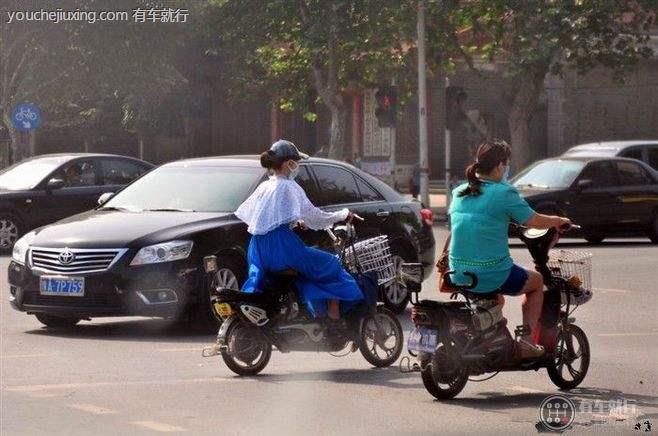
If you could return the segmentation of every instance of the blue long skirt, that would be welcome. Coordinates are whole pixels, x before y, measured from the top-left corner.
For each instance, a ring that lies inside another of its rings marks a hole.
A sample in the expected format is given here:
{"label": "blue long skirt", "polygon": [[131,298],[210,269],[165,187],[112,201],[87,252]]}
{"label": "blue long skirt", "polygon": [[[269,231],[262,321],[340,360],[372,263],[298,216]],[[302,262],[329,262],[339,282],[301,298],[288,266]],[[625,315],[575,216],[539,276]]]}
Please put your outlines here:
{"label": "blue long skirt", "polygon": [[248,248],[248,256],[249,266],[248,277],[242,288],[243,292],[261,292],[267,283],[267,273],[293,269],[299,273],[296,284],[302,299],[313,316],[318,317],[324,316],[327,311],[327,300],[333,299],[341,301],[341,308],[343,312],[365,298],[353,277],[343,268],[337,256],[315,248],[306,246],[299,236],[292,231],[288,225],[282,225],[264,235],[253,235]]}

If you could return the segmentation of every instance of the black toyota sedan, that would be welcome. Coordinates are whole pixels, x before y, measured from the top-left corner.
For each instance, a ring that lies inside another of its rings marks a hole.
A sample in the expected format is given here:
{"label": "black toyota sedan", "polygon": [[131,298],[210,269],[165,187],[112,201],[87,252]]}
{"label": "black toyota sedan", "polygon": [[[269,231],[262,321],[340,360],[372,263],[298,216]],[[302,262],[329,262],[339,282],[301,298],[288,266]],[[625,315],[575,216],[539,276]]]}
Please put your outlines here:
{"label": "black toyota sedan", "polygon": [[541,213],[564,215],[583,227],[583,238],[592,243],[600,243],[605,237],[620,236],[648,236],[653,242],[658,243],[658,174],[644,163],[634,159],[621,158],[581,157],[569,157],[565,156],[536,162],[513,178],[512,182],[533,208]]}
{"label": "black toyota sedan", "polygon": [[151,163],[118,155],[79,153],[79,154],[57,154],[43,155],[27,159],[0,171],[0,251],[9,250],[20,236],[30,230],[61,219],[96,207],[99,195],[104,192],[115,192],[154,167]]}
{"label": "black toyota sedan", "polygon": [[[246,225],[233,216],[235,210],[267,175],[255,156],[232,157],[190,159],[167,164],[157,168],[129,185],[95,210],[76,215],[28,233],[15,244],[9,270],[10,298],[14,308],[33,314],[47,326],[72,326],[82,319],[105,316],[133,315],[179,317],[191,314],[211,328],[214,321],[209,306],[208,287],[202,266],[202,256],[216,254],[220,265],[216,279],[221,286],[238,288],[246,277],[246,250],[249,240]],[[359,237],[388,234],[395,261],[422,262],[426,277],[434,260],[434,242],[431,213],[415,201],[408,201],[381,181],[349,165],[330,160],[313,158],[302,163],[297,181],[305,190],[313,203],[328,210],[346,207],[364,217],[365,221],[356,224]],[[408,289],[402,284],[396,283],[385,291],[384,302],[391,308],[401,312],[408,303]],[[310,245],[321,245],[324,233],[308,231],[303,236]]]}

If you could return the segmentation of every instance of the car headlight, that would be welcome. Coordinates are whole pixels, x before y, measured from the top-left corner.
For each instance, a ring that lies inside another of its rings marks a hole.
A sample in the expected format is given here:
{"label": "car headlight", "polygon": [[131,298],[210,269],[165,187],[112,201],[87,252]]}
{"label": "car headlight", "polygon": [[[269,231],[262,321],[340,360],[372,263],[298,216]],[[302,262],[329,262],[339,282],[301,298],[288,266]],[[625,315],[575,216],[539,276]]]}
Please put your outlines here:
{"label": "car headlight", "polygon": [[192,250],[193,245],[193,241],[176,240],[144,247],[139,251],[130,263],[131,266],[167,262],[184,259],[188,258]]}
{"label": "car headlight", "polygon": [[33,241],[35,236],[35,232],[33,231],[26,234],[17,241],[14,245],[12,252],[12,260],[22,265],[25,265],[27,252],[30,246]]}

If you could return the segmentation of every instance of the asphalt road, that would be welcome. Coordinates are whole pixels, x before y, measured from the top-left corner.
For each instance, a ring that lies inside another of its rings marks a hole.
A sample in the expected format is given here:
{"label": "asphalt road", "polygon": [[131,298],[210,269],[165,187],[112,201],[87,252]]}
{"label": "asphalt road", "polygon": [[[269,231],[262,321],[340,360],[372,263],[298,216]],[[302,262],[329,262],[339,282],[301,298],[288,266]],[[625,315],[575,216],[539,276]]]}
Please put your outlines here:
{"label": "asphalt road", "polygon": [[[207,359],[200,357],[202,347],[212,342],[213,337],[159,320],[139,318],[105,318],[82,323],[71,331],[48,331],[33,318],[10,308],[6,280],[7,257],[0,259],[0,396],[0,431],[1,435],[34,434],[154,434],[173,432],[193,434],[439,434],[532,434],[539,419],[538,406],[549,395],[559,393],[544,372],[503,373],[484,383],[469,383],[457,400],[439,403],[426,392],[417,373],[403,374],[396,368],[372,369],[358,353],[341,358],[312,353],[275,354],[262,376],[249,379],[235,377],[218,357]],[[565,247],[594,252],[593,282],[596,289],[594,299],[575,313],[578,323],[589,335],[592,353],[590,372],[581,387],[566,394],[579,408],[571,434],[592,433],[635,434],[634,424],[649,421],[658,432],[658,247],[640,239],[612,241],[592,248],[579,241],[565,242]],[[505,311],[511,326],[520,323],[520,301],[508,301]],[[530,260],[524,248],[515,244],[512,255],[524,264]],[[435,275],[424,286],[424,295],[437,297]],[[441,246],[446,232],[439,226],[434,230]],[[407,335],[410,329],[408,312],[401,316]]]}

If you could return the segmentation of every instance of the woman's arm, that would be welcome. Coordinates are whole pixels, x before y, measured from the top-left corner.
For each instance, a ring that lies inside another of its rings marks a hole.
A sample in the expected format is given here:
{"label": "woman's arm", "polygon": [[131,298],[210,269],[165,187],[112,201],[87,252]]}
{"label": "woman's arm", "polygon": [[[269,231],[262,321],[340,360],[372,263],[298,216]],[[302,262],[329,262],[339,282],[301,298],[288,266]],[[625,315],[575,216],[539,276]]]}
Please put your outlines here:
{"label": "woman's arm", "polygon": [[540,229],[545,229],[549,228],[554,227],[558,229],[565,225],[571,225],[571,221],[567,218],[557,216],[553,216],[536,213],[526,221],[525,221],[524,225],[528,227]]}
{"label": "woman's arm", "polygon": [[301,214],[300,219],[310,228],[316,230],[321,230],[331,226],[332,225],[337,222],[346,220],[349,215],[349,210],[345,208],[335,212],[326,212],[314,206],[308,198],[302,188],[294,182],[292,182],[296,187],[293,192],[300,204],[300,210]]}

